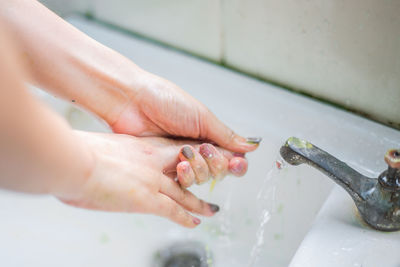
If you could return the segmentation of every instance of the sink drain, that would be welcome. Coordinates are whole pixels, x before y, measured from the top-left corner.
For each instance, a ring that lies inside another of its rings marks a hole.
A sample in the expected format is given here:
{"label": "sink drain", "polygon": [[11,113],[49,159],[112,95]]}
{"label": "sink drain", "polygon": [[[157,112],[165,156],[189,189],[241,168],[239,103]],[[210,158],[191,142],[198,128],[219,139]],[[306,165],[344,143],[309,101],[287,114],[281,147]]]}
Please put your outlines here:
{"label": "sink drain", "polygon": [[204,245],[199,242],[178,242],[156,252],[154,259],[153,267],[212,267],[212,261],[211,256],[209,251]]}
{"label": "sink drain", "polygon": [[166,267],[189,267],[187,266],[196,267],[201,267],[201,261],[198,255],[192,254],[181,254],[179,255],[175,255],[170,258],[163,266]]}

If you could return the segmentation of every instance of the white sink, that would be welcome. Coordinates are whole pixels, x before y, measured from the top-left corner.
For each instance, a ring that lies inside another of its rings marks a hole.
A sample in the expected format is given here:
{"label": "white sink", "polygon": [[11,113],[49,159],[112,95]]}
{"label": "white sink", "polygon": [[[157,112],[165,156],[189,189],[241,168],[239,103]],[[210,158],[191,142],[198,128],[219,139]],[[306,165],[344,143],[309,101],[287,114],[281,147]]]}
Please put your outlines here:
{"label": "white sink", "polygon": [[[345,266],[358,267],[374,267],[378,266],[393,267],[400,267],[400,232],[383,232],[372,229],[362,220],[352,199],[344,189],[336,185],[334,189],[320,211],[309,232],[304,239],[291,262],[290,267],[318,267],[322,266],[327,267]],[[394,130],[384,129],[379,126],[367,128],[365,133],[358,137],[358,141],[353,139],[344,141],[337,145],[337,149],[354,148],[352,157],[343,157],[333,149],[327,151],[347,162],[351,166],[361,173],[375,179],[388,167],[383,158],[387,149],[400,147],[400,133]]]}
{"label": "white sink", "polygon": [[300,246],[289,267],[318,267],[322,266],[327,267],[347,266],[356,267],[375,267],[379,266],[390,267],[396,267],[400,266],[400,232],[380,232],[372,229],[365,225],[357,213],[356,208],[348,194],[341,187],[336,187],[324,205],[310,231]]}
{"label": "white sink", "polygon": [[[162,218],[137,214],[117,214],[82,210],[67,206],[48,196],[34,196],[5,192],[0,192],[0,249],[4,266],[150,266],[157,251],[177,241],[200,241],[210,256],[209,262],[216,267],[270,266],[288,266],[291,260],[332,188],[333,183],[317,171],[305,166],[278,170],[275,166],[280,147],[288,137],[293,135],[311,141],[342,159],[351,161],[354,166],[368,166],[372,170],[382,170],[384,164],[380,161],[386,149],[394,145],[393,140],[399,140],[400,134],[393,130],[342,111],[184,54],[115,31],[78,17],[73,17],[68,20],[87,34],[134,60],[140,66],[175,82],[205,104],[225,122],[239,133],[248,136],[261,136],[265,139],[257,151],[248,155],[250,166],[247,176],[240,178],[228,177],[210,192],[207,185],[193,188],[194,192],[206,200],[221,205],[221,211],[213,218],[204,218],[201,225],[195,230],[184,229]],[[37,93],[76,128],[95,131],[109,131],[104,125],[87,114],[68,103],[42,93]]]}

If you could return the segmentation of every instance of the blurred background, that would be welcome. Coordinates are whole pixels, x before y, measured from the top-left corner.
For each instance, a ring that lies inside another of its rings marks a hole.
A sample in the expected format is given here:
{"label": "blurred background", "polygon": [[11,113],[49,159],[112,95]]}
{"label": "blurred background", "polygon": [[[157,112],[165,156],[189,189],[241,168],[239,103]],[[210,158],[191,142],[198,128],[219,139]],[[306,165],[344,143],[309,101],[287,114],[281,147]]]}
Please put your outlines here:
{"label": "blurred background", "polygon": [[99,21],[148,38],[169,46],[275,84],[319,99],[357,113],[400,130],[400,0],[279,0],[148,0],[144,1],[134,0],[44,0],[40,1],[62,17],[78,13]]}

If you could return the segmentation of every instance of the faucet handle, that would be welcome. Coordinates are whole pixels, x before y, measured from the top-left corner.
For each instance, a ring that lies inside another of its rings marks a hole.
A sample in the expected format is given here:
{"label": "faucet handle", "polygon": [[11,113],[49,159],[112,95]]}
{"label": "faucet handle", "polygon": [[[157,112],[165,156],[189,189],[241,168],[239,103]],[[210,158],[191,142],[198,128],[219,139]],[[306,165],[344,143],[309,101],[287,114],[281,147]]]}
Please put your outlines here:
{"label": "faucet handle", "polygon": [[378,178],[379,182],[385,191],[386,190],[392,192],[400,192],[400,150],[396,149],[391,149],[389,150],[388,150],[384,158],[386,163],[388,164],[388,169],[383,172]]}
{"label": "faucet handle", "polygon": [[386,163],[392,168],[399,169],[400,167],[400,150],[396,149],[391,149],[389,150],[388,150],[384,158]]}

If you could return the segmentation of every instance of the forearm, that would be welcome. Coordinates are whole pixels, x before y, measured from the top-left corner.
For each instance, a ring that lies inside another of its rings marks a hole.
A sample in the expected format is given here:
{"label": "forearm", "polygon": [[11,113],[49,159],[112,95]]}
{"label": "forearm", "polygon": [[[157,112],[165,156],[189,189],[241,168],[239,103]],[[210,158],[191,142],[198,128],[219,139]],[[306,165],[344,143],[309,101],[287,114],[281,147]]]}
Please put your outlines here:
{"label": "forearm", "polygon": [[22,56],[32,71],[32,83],[48,90],[66,99],[73,100],[78,104],[87,108],[104,119],[111,125],[112,119],[117,117],[124,108],[134,92],[131,88],[138,87],[138,78],[143,71],[128,59],[92,39],[69,24],[35,0],[15,0],[13,1],[0,1],[1,8],[0,13],[1,17],[14,34],[15,38],[21,44],[23,52]]}
{"label": "forearm", "polygon": [[0,33],[1,40],[0,49],[0,95],[0,123],[1,127],[0,138],[0,186],[9,189],[34,193],[52,193],[60,196],[67,192],[69,187],[73,188],[78,184],[83,183],[92,168],[92,157],[90,153],[64,121],[29,94],[22,81],[25,75],[17,57],[13,50],[13,46],[7,43],[5,36]]}

